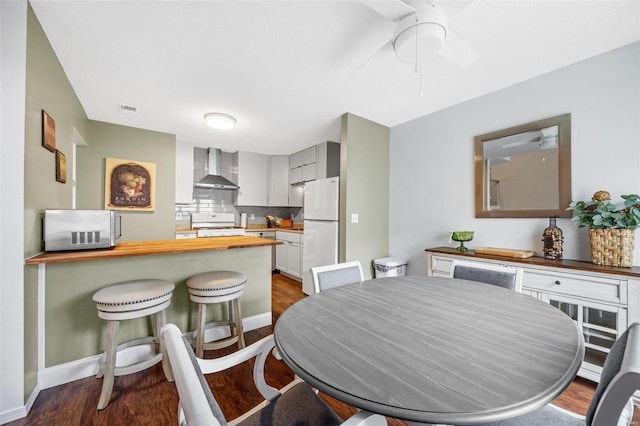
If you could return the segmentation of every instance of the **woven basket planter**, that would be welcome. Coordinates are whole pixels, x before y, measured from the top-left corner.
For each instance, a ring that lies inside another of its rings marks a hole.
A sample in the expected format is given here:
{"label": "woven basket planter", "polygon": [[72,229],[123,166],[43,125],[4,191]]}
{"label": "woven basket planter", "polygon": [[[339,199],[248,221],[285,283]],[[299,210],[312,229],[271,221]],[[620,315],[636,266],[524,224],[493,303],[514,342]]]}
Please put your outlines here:
{"label": "woven basket planter", "polygon": [[590,228],[589,232],[592,256],[592,263],[601,265],[627,267],[633,267],[634,235],[634,231],[629,229],[594,229]]}

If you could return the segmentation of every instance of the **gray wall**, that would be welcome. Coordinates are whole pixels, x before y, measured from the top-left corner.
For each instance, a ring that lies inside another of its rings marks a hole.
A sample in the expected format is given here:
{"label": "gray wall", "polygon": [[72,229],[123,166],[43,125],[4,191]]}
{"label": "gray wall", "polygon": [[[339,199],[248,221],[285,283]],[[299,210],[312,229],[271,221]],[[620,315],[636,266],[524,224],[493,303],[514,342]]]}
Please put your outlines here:
{"label": "gray wall", "polygon": [[[373,259],[387,256],[389,239],[389,128],[349,113],[343,115],[341,132],[340,213],[340,261],[360,260],[366,278],[371,277],[373,273],[371,263]],[[359,222],[355,224],[350,222],[352,213],[359,214]]]}
{"label": "gray wall", "polygon": [[156,207],[154,212],[122,212],[123,241],[140,240],[171,239],[175,238],[175,135],[89,120],[87,141],[88,147],[78,147],[77,176],[77,207],[81,209],[104,209],[104,189],[105,157],[153,163],[156,163]]}
{"label": "gray wall", "polygon": [[[476,219],[474,209],[473,136],[565,113],[572,113],[572,192],[574,200],[588,200],[596,190],[608,190],[617,201],[620,194],[640,193],[640,42],[630,45],[397,126],[391,130],[390,254],[409,259],[408,273],[426,274],[426,259],[424,249],[437,246],[453,246],[448,239],[449,230],[476,230],[474,240],[467,245],[472,248],[487,246],[534,250],[542,253],[541,235],[549,219]],[[558,225],[564,232],[564,259],[591,260],[587,229],[577,229],[569,219],[558,219]],[[640,264],[640,244],[636,243],[634,264]]]}

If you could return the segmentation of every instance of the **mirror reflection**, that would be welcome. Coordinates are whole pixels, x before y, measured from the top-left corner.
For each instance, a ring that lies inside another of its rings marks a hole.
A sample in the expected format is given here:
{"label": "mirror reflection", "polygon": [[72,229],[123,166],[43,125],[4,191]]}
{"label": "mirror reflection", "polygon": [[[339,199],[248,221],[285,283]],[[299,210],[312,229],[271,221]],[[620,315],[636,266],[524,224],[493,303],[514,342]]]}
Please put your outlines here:
{"label": "mirror reflection", "polygon": [[559,209],[558,188],[556,183],[558,179],[558,125],[537,130],[509,136],[489,141],[484,144],[484,157],[486,164],[489,194],[488,210],[516,210],[541,208],[546,209]]}
{"label": "mirror reflection", "polygon": [[570,200],[570,114],[526,124],[476,137],[476,217],[530,217],[569,216],[570,212],[564,210]]}

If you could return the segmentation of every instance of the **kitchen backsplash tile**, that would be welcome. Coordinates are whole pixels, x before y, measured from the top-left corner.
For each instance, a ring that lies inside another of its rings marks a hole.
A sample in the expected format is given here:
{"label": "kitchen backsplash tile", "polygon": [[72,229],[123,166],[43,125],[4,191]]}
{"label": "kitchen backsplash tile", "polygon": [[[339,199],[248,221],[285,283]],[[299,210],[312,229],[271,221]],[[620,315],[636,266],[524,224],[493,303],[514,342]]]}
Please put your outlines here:
{"label": "kitchen backsplash tile", "polygon": [[[240,213],[247,213],[249,225],[260,224],[266,224],[265,215],[271,215],[275,217],[290,219],[291,217],[297,223],[302,222],[302,208],[296,207],[239,207],[237,208],[222,195],[216,198],[208,199],[199,198],[190,204],[180,204],[175,206],[176,218],[176,225],[182,225],[190,223],[191,213],[198,212],[207,213],[222,212],[234,213],[236,223],[240,224]],[[251,214],[255,216],[251,220]],[[215,191],[219,193],[224,191]]]}

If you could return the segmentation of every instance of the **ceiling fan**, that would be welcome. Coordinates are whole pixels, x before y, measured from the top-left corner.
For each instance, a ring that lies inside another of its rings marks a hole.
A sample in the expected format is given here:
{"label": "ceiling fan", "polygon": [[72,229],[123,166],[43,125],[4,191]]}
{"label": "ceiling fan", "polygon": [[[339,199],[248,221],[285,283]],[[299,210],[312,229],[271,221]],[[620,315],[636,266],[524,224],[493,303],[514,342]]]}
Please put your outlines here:
{"label": "ceiling fan", "polygon": [[546,128],[505,138],[502,139],[505,143],[511,138],[516,140],[506,143],[500,146],[505,149],[526,145],[533,143],[538,145],[538,148],[544,150],[556,148],[558,143],[558,126],[554,126]]}
{"label": "ceiling fan", "polygon": [[386,47],[391,45],[398,60],[418,66],[424,61],[433,57],[438,54],[463,67],[467,66],[477,58],[477,54],[449,28],[447,18],[442,8],[430,1],[424,0],[361,0],[366,5],[388,19],[397,23],[392,37],[365,62],[360,68]]}

